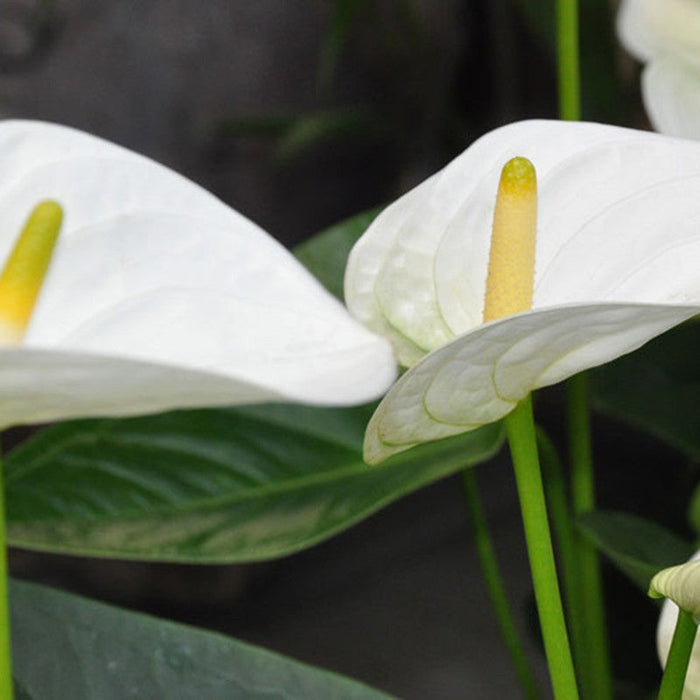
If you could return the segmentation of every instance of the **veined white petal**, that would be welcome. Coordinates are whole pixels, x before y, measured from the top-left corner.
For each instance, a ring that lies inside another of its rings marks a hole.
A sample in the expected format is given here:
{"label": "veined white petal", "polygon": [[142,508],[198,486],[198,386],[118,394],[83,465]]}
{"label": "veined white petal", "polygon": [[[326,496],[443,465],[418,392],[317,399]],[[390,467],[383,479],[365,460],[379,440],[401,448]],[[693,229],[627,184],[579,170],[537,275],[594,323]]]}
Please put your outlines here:
{"label": "veined white petal", "polygon": [[365,460],[375,463],[419,443],[461,433],[501,418],[532,390],[555,383],[586,369],[614,359],[639,347],[650,339],[700,312],[699,302],[694,305],[620,304],[607,303],[572,305],[535,310],[497,320],[469,332],[430,354],[406,372],[385,396],[370,422],[365,438]]}
{"label": "veined white petal", "polygon": [[123,416],[167,410],[179,407],[196,407],[285,400],[283,394],[258,384],[203,371],[113,357],[102,357],[70,351],[13,348],[0,350],[0,384],[1,390],[0,425],[12,425],[91,416]]}
{"label": "veined white petal", "polygon": [[695,0],[623,0],[617,19],[618,33],[623,44],[639,60],[648,64],[642,75],[642,92],[646,109],[652,124],[657,131],[673,136],[700,140],[700,4]]}
{"label": "veined white petal", "polygon": [[[534,161],[539,177],[563,159],[594,144],[634,137],[634,132],[607,126],[579,123],[574,127],[557,122],[529,121],[508,125],[485,135],[445,168],[391,205],[376,219],[351,252],[346,272],[345,299],[352,313],[371,328],[390,337],[396,348],[401,362],[408,365],[465,329],[463,325],[479,323],[478,315],[473,308],[476,302],[460,304],[463,279],[467,286],[484,286],[474,280],[485,279],[485,250],[490,238],[493,203],[501,168],[506,161],[519,154]],[[449,244],[444,255],[437,257],[448,229],[461,239],[469,237],[472,248],[456,259]],[[466,261],[468,274],[457,274],[450,264],[455,260]],[[470,208],[482,206],[475,222]]]}
{"label": "veined white petal", "polygon": [[[350,310],[367,325],[390,338],[402,363],[412,367],[382,401],[366,432],[366,458],[372,463],[419,443],[470,430],[504,416],[532,390],[554,383],[631,351],[700,311],[700,279],[696,265],[700,259],[700,143],[597,124],[534,121],[513,124],[487,134],[441,171],[380,214],[352,251],[346,275],[346,296]],[[481,323],[495,195],[502,166],[516,154],[533,161],[538,175],[538,230],[532,310],[485,325]]]}
{"label": "veined white petal", "polygon": [[126,301],[97,317],[55,345],[0,349],[0,425],[31,423],[91,415],[129,415],[186,407],[240,404],[267,401],[291,401],[322,405],[362,403],[376,397],[377,388],[388,385],[396,372],[389,347],[370,334],[362,335],[341,316],[314,316],[308,312],[239,301],[216,292],[165,289]]}
{"label": "veined white petal", "polygon": [[[341,319],[359,329],[359,325],[346,314],[338,301],[322,290],[318,282],[280,246],[269,237],[250,228],[219,224],[186,216],[147,212],[138,212],[113,218],[76,230],[68,230],[59,239],[56,252],[25,339],[26,345],[47,347],[60,343],[77,328],[125,301],[159,290],[184,291],[207,290],[225,295],[231,299],[271,306],[276,305],[297,313],[301,312]],[[201,308],[201,325],[210,323],[206,310]]]}
{"label": "veined white petal", "polygon": [[686,143],[673,140],[670,144],[629,142],[606,154],[594,148],[585,167],[563,169],[557,178],[553,173],[543,187],[541,202],[543,223],[540,231],[533,308],[583,301],[691,303],[700,299],[700,277],[697,270],[700,257],[700,212],[695,195],[700,189],[700,150],[692,147],[687,154],[681,151]]}
{"label": "veined white petal", "polygon": [[669,567],[660,571],[652,578],[649,588],[649,596],[655,598],[667,598],[673,601],[682,609],[689,613],[696,619],[700,616],[700,561],[691,561],[683,564]]}
{"label": "veined white petal", "polygon": [[667,54],[651,61],[644,70],[642,76],[642,92],[646,109],[653,126],[658,132],[685,138],[700,140],[700,67],[675,57],[671,54]]}
{"label": "veined white petal", "polygon": [[697,179],[700,174],[700,145],[642,132],[597,124],[532,121],[507,125],[481,138],[443,170],[393,204],[379,216],[352,251],[346,273],[346,300],[352,313],[371,328],[390,338],[403,365],[411,366],[424,355],[481,324],[495,194],[501,167],[514,155],[526,156],[535,164],[539,183],[539,217],[536,261],[534,307],[539,308],[570,302],[601,301],[691,301],[697,298],[697,276],[691,262],[697,248],[699,227],[694,225]]}
{"label": "veined white petal", "polygon": [[[439,223],[446,215],[446,209],[431,209],[436,175],[412,190],[413,198],[402,198],[380,214],[383,223],[378,229],[373,223],[353,248],[346,267],[344,297],[353,315],[371,329],[391,339],[402,364],[413,364],[432,348],[451,336],[436,306],[433,291],[432,253],[441,231]],[[417,333],[404,334],[405,325],[419,329]]]}
{"label": "veined white petal", "polygon": [[700,65],[700,6],[696,0],[622,0],[617,19],[617,30],[622,43],[635,57],[644,62],[665,54],[683,55]]}
{"label": "veined white petal", "polygon": [[286,400],[329,405],[360,403],[380,396],[396,375],[390,344],[365,329],[280,245],[258,227],[198,186],[150,160],[91,136],[64,127],[34,122],[0,122],[0,153],[4,158],[0,183],[0,256],[7,253],[27,213],[40,198],[59,199],[65,210],[64,225],[45,284],[22,348],[0,348],[0,426],[89,415],[126,415],[184,407]]}

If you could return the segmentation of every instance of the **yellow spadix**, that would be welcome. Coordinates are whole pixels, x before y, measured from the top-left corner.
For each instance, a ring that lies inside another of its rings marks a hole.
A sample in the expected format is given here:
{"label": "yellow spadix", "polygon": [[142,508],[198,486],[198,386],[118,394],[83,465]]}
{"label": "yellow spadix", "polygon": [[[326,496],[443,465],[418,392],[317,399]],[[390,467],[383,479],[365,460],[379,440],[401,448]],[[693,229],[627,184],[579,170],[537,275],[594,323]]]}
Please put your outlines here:
{"label": "yellow spadix", "polygon": [[507,162],[502,171],[495,205],[483,316],[483,322],[492,321],[502,317],[531,309],[533,293],[537,220],[537,185],[535,168],[527,158],[517,157]]}
{"label": "yellow spadix", "polygon": [[63,213],[59,203],[48,200],[38,204],[31,213],[0,275],[0,345],[12,345],[21,342],[29,322],[48,268],[62,222]]}

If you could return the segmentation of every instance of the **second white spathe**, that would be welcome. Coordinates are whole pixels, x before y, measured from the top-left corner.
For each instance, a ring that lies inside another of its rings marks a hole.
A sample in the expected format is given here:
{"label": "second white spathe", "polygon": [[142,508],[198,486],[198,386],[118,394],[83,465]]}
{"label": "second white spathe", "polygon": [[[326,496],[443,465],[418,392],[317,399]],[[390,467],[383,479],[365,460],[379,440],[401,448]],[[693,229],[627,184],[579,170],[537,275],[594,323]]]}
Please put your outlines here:
{"label": "second white spathe", "polygon": [[621,42],[632,55],[645,65],[642,74],[642,94],[646,110],[653,127],[661,133],[685,138],[700,139],[700,4],[694,0],[622,0],[617,18],[617,29]]}
{"label": "second white spathe", "polygon": [[66,216],[52,262],[23,344],[0,348],[0,426],[82,416],[139,414],[176,408],[270,401],[289,401],[325,405],[359,404],[381,395],[396,374],[389,344],[360,326],[282,246],[244,217],[201,188],[155,162],[97,138],[66,127],[36,122],[0,121],[0,258],[6,257],[28,213],[40,199],[51,198],[60,201]]}
{"label": "second white spathe", "polygon": [[[371,329],[390,339],[407,371],[392,388],[376,412],[366,433],[365,458],[372,463],[419,443],[469,430],[504,416],[534,389],[551,384],[631,351],[700,311],[700,206],[696,195],[700,188],[700,144],[601,124],[531,121],[508,125],[485,135],[442,170],[384,210],[352,250],[346,273],[346,299],[351,312]],[[502,166],[514,156],[524,156],[534,164],[539,181],[538,225],[532,310],[484,324],[482,318],[495,196]]]}

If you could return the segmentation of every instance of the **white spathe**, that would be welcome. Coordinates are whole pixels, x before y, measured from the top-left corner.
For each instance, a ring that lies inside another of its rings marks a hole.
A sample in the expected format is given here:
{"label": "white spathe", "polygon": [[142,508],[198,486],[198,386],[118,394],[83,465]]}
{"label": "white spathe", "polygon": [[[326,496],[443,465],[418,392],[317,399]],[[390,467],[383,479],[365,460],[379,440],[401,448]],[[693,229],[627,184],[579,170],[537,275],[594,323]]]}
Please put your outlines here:
{"label": "white spathe", "polygon": [[622,0],[617,19],[618,34],[622,43],[634,57],[646,64],[642,77],[642,94],[649,118],[656,130],[669,135],[696,139],[700,139],[700,3],[696,0]]}
{"label": "white spathe", "polygon": [[[507,125],[484,136],[446,167],[393,204],[379,216],[353,249],[346,270],[345,295],[349,310],[369,328],[390,338],[403,365],[410,367],[382,401],[366,433],[365,457],[371,464],[419,443],[466,431],[501,418],[534,389],[551,384],[629,352],[700,311],[700,144],[637,131],[589,123],[530,121]],[[538,173],[539,207],[533,309],[483,325],[482,318],[493,212],[501,168],[514,155],[531,159]]]}
{"label": "white spathe", "polygon": [[[665,667],[674,633],[678,614],[678,606],[672,599],[666,599],[663,604],[662,610],[657,627],[657,650],[662,666]],[[681,700],[700,700],[700,636],[696,635]],[[686,583],[690,582],[692,586],[700,587],[700,580],[697,576],[697,569],[691,572],[691,577],[686,576]],[[700,557],[700,550],[692,558],[688,564],[697,564]],[[697,606],[697,596],[694,596],[693,606]]]}
{"label": "white spathe", "polygon": [[688,562],[661,570],[653,577],[649,587],[649,595],[654,598],[666,598],[672,601],[682,609],[692,615],[694,619],[700,618],[700,561],[693,559]]}
{"label": "white spathe", "polygon": [[344,405],[364,402],[380,396],[395,377],[395,364],[389,344],[357,323],[290,253],[258,227],[195,184],[151,160],[97,138],[63,126],[27,121],[0,121],[0,260],[6,258],[30,210],[43,198],[59,200],[65,214],[59,242],[22,346],[0,348],[0,426],[96,415],[113,416],[155,412],[174,408],[237,404],[266,401],[289,401],[322,405]]}

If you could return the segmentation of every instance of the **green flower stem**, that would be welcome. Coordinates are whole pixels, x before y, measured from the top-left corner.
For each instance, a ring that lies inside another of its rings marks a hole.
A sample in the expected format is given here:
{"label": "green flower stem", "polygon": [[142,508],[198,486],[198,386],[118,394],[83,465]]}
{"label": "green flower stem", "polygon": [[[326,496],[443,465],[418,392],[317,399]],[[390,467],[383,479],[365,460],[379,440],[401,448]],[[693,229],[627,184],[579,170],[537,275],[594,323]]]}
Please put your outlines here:
{"label": "green flower stem", "polygon": [[580,84],[578,32],[578,0],[557,0],[557,40],[558,62],[559,108],[560,117],[565,120],[580,120]]}
{"label": "green flower stem", "polygon": [[[574,635],[576,653],[583,688],[593,697],[602,700],[612,699],[612,681],[604,612],[600,564],[596,550],[579,535],[575,535],[574,542],[578,567],[579,593],[576,597],[582,607],[577,616],[584,623]],[[573,506],[575,516],[592,510],[595,506],[590,424],[587,402],[587,380],[583,373],[567,381]],[[565,120],[577,120],[581,118],[578,22],[578,0],[557,0],[558,77],[560,117]],[[576,638],[583,635],[582,643]]]}
{"label": "green flower stem", "polygon": [[474,536],[481,567],[502,636],[522,690],[523,696],[529,700],[535,700],[540,697],[535,681],[514,622],[513,617],[497,561],[488,526],[481,502],[476,477],[472,468],[468,468],[463,471],[463,478],[465,501],[474,532]]}
{"label": "green flower stem", "polygon": [[5,526],[4,485],[4,469],[0,460],[0,700],[12,700],[13,694],[10,629],[8,586],[7,553]]}
{"label": "green flower stem", "polygon": [[515,408],[505,419],[507,432],[519,496],[537,606],[552,686],[556,700],[577,699],[578,694],[558,583],[539,462],[531,400],[530,396]]}
{"label": "green flower stem", "polygon": [[697,626],[691,614],[679,609],[678,617],[658,696],[658,700],[680,700],[681,698],[688,666],[697,630]]}
{"label": "green flower stem", "polygon": [[[613,696],[611,668],[605,618],[603,590],[599,556],[595,546],[577,533],[574,538],[578,576],[580,615],[583,621],[585,663],[580,669],[584,686],[592,696],[601,700],[610,700]],[[569,440],[571,471],[571,490],[574,517],[595,509],[595,493],[591,438],[590,416],[588,409],[588,387],[587,376],[582,373],[569,379],[566,383],[569,424]]]}
{"label": "green flower stem", "polygon": [[579,672],[579,679],[584,697],[588,696],[581,673],[586,657],[584,624],[580,595],[574,538],[574,531],[563,468],[556,448],[545,432],[537,427],[537,441],[543,471],[546,497],[557,546],[562,573],[562,582],[568,626],[571,638],[576,666]]}

